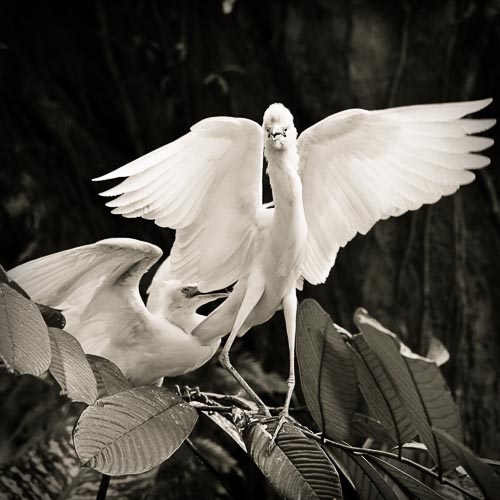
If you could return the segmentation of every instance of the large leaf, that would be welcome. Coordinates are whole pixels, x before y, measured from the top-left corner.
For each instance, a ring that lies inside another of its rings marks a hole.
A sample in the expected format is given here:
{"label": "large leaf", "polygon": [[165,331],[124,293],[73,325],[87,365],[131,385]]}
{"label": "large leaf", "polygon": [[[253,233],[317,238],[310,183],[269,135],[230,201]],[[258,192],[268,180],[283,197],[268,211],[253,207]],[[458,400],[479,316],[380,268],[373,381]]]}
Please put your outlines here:
{"label": "large leaf", "polygon": [[390,485],[378,471],[363,456],[348,452],[340,448],[325,444],[324,448],[334,463],[339,464],[339,466],[347,475],[362,500],[398,500]]}
{"label": "large leaf", "polygon": [[48,369],[50,362],[50,343],[46,325],[38,309],[34,303],[21,295],[8,285],[0,282],[0,356],[4,361],[8,369],[21,374],[41,375]]}
{"label": "large leaf", "polygon": [[63,330],[56,328],[49,328],[49,335],[51,346],[51,361],[49,369],[51,373],[60,385],[62,392],[72,400],[86,403],[90,405],[96,401],[98,395],[96,379],[83,350],[76,338]]}
{"label": "large leaf", "polygon": [[83,464],[109,475],[138,474],[152,469],[170,457],[190,434],[197,420],[197,412],[179,397],[164,388],[154,387],[136,387],[98,400],[96,405],[88,407],[82,414],[75,429],[74,438],[76,450]]}
{"label": "large leaf", "polygon": [[431,429],[431,425],[443,429],[455,436],[461,438],[462,432],[457,408],[449,390],[436,364],[411,352],[394,334],[386,329],[363,310],[357,309],[355,316],[355,320],[367,342],[381,361],[420,437],[427,447],[431,456],[441,470],[446,470],[459,465],[456,457],[445,447],[441,446]]}
{"label": "large leaf", "polygon": [[428,486],[424,484],[409,474],[397,467],[377,457],[370,457],[370,461],[373,463],[385,473],[400,486],[402,490],[410,494],[411,497],[417,500],[442,500],[445,498],[439,494]]}
{"label": "large leaf", "polygon": [[351,423],[351,431],[356,435],[366,438],[370,437],[383,443],[387,443],[394,444],[395,442],[394,436],[376,419],[367,415],[356,412],[353,416]]}
{"label": "large leaf", "polygon": [[133,387],[131,383],[127,380],[119,368],[114,363],[107,359],[96,355],[87,354],[87,359],[93,371],[97,384],[98,394],[98,398],[109,396]]}
{"label": "large leaf", "polygon": [[[61,311],[42,304],[35,303],[39,310],[47,326],[51,327],[64,328],[66,320]],[[3,267],[0,264],[0,281],[7,284],[16,291],[29,300],[30,298],[26,291],[14,280],[9,277]]]}
{"label": "large leaf", "polygon": [[388,431],[396,443],[400,446],[414,438],[417,433],[395,388],[385,370],[382,362],[368,344],[362,335],[355,335],[352,340],[352,345],[357,353],[354,357],[360,389],[372,413]]}
{"label": "large leaf", "polygon": [[[207,411],[201,411],[202,415],[209,419],[216,425],[236,443],[240,448],[246,452],[246,447],[235,425],[226,418],[220,413]],[[195,408],[197,407],[198,403],[196,402],[189,403]]]}
{"label": "large leaf", "polygon": [[243,431],[243,437],[250,455],[280,496],[289,499],[303,498],[312,499],[343,499],[339,476],[335,468],[317,443],[307,438],[296,428],[286,421],[278,435],[275,445],[269,454],[268,447],[273,433],[276,428],[276,420],[267,426],[260,423],[252,424]]}
{"label": "large leaf", "polygon": [[351,422],[357,403],[357,389],[356,372],[351,353],[340,334],[336,330],[329,316],[316,301],[308,299],[303,301],[299,307],[297,319],[297,354],[302,388],[307,405],[318,427],[328,436],[334,439],[344,439],[348,436]]}
{"label": "large leaf", "polygon": [[63,329],[66,324],[66,320],[64,316],[61,311],[42,304],[36,303],[37,306],[42,315],[43,318],[48,327],[53,327]]}
{"label": "large leaf", "polygon": [[500,476],[494,470],[484,463],[467,447],[451,435],[440,429],[433,428],[433,432],[438,438],[440,442],[444,444],[457,459],[458,461],[474,480],[487,499],[491,500],[495,500],[499,498],[500,490]]}
{"label": "large leaf", "polygon": [[9,286],[19,293],[24,297],[28,299],[30,299],[30,298],[26,291],[15,281],[10,278],[3,267],[0,264],[0,282],[8,284]]}

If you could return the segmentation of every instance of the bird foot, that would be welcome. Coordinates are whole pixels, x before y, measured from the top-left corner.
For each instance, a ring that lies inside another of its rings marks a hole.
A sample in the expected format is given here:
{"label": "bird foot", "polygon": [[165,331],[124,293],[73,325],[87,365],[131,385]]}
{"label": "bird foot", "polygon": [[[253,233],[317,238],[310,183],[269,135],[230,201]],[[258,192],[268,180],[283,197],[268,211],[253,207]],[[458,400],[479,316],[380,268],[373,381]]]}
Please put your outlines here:
{"label": "bird foot", "polygon": [[175,389],[178,395],[185,400],[189,402],[195,399],[204,399],[202,398],[208,399],[201,392],[199,387],[192,388],[188,386],[183,386],[175,385]]}
{"label": "bird foot", "polygon": [[290,418],[288,412],[281,412],[279,416],[279,419],[276,428],[266,449],[267,454],[270,455],[276,445],[276,441],[281,430],[285,422],[290,421]]}

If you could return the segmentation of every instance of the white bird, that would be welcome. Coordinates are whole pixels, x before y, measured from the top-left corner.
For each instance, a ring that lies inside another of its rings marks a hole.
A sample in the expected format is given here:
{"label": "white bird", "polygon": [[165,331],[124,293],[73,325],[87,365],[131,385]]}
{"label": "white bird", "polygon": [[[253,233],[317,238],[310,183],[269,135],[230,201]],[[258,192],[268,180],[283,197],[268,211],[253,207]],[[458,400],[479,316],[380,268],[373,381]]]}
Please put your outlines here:
{"label": "white bird", "polygon": [[86,353],[102,356],[114,362],[134,385],[161,384],[163,377],[176,376],[196,369],[209,360],[218,348],[222,336],[208,340],[192,335],[192,330],[206,317],[195,313],[201,305],[228,295],[224,293],[200,294],[196,286],[183,284],[171,278],[167,259],[152,281],[146,308],[139,292],[139,283],[143,275],[162,255],[161,249],[154,245],[138,240],[126,238],[113,238],[56,253],[27,262],[9,271],[8,275],[23,287],[33,300],[61,310],[66,318],[65,330],[77,338]]}
{"label": "white bird", "polygon": [[[207,340],[231,332],[219,358],[264,412],[264,404],[230,364],[228,351],[236,337],[270,318],[278,308],[283,307],[290,353],[289,387],[282,414],[286,418],[295,381],[294,354],[297,298],[296,291],[304,279],[313,284],[325,282],[339,250],[358,233],[364,234],[378,221],[435,202],[473,180],[473,170],[489,165],[490,159],[474,153],[492,146],[492,139],[468,135],[488,130],[496,120],[462,118],[487,106],[491,99],[477,101],[403,107],[374,111],[352,109],[332,115],[304,131],[298,139],[291,112],[281,104],[272,104],[265,112],[262,127],[250,120],[242,118],[216,117],[205,119],[193,126],[186,135],[96,180],[129,177],[120,184],[101,195],[118,197],[107,204],[117,215],[153,219],[159,226],[177,229],[176,238],[171,254],[172,273],[179,279],[197,282],[202,291],[216,290],[237,282],[230,297],[193,331]],[[263,152],[273,193],[274,208],[266,209],[262,204],[262,178]]]}

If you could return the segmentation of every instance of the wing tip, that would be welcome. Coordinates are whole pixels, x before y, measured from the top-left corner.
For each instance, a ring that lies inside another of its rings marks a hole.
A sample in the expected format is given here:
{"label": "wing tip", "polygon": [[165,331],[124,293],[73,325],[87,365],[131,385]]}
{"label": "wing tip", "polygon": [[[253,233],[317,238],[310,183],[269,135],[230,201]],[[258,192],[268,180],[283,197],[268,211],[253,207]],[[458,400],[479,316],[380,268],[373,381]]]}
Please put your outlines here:
{"label": "wing tip", "polygon": [[97,182],[114,179],[123,176],[119,174],[118,173],[120,169],[118,169],[98,177],[97,177],[90,179],[94,182]]}
{"label": "wing tip", "polygon": [[468,113],[474,113],[483,109],[490,105],[493,101],[493,100],[492,96],[487,98],[471,101],[467,103],[470,104],[474,106],[474,110]]}
{"label": "wing tip", "polygon": [[121,248],[126,248],[135,250],[139,250],[143,252],[148,254],[161,256],[163,252],[160,247],[151,243],[145,241],[132,238],[124,237],[114,237],[112,238],[108,238],[97,241],[94,245],[102,246],[114,249]]}

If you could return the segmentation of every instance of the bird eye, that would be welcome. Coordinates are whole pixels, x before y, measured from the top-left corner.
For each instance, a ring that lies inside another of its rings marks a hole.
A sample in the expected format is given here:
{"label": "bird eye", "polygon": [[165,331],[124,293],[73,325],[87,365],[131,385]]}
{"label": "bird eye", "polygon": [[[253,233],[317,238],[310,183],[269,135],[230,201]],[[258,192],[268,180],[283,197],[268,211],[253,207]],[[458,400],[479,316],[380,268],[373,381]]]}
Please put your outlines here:
{"label": "bird eye", "polygon": [[189,293],[191,289],[189,288],[191,287],[183,287],[181,290],[181,292],[185,294]]}

